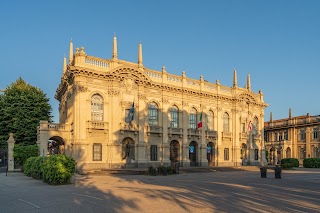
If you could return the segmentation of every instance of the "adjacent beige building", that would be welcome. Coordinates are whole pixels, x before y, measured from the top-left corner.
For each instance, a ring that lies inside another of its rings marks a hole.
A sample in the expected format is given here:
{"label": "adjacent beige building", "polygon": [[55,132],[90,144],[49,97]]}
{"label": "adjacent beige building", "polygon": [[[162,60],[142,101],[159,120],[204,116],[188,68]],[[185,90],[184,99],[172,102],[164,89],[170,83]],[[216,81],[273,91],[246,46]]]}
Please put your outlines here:
{"label": "adjacent beige building", "polygon": [[[69,61],[64,58],[63,71],[60,84],[57,89],[55,98],[59,101],[60,123],[58,124],[42,121],[38,128],[38,142],[41,154],[45,155],[49,153],[65,153],[76,159],[78,170],[103,169],[131,167],[142,167],[166,165],[176,162],[185,167],[194,166],[234,166],[243,164],[250,165],[260,165],[265,157],[263,136],[264,118],[264,108],[268,105],[264,103],[262,90],[257,93],[251,92],[250,74],[247,78],[247,84],[245,88],[238,87],[236,70],[234,70],[232,87],[227,87],[220,84],[218,80],[214,84],[204,80],[202,76],[198,79],[187,78],[185,71],[179,76],[168,73],[163,66],[161,71],[149,69],[143,65],[142,44],[138,44],[138,59],[136,63],[119,59],[117,51],[117,38],[114,37],[112,58],[104,59],[87,55],[83,47],[74,49],[70,41]],[[248,127],[250,120],[253,124],[253,130],[249,134]],[[202,120],[202,127],[197,127]]]}
{"label": "adjacent beige building", "polygon": [[320,121],[320,115],[312,116],[308,114],[300,116],[292,117],[292,112],[290,108],[289,113],[289,117],[284,119],[274,120],[272,118],[272,113],[270,113],[270,121],[265,122],[264,129],[265,133],[264,133],[266,148],[268,152],[267,158],[269,164],[279,164],[283,158],[298,158],[301,165],[303,163],[303,159],[308,158],[320,158],[320,137],[319,133]]}

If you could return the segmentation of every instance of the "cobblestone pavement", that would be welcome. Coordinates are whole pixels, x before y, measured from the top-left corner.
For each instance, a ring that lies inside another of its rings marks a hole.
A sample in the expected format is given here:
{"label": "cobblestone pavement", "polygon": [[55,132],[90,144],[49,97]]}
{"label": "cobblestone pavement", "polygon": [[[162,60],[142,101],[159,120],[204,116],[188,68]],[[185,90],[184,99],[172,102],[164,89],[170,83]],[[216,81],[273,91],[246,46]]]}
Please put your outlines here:
{"label": "cobblestone pavement", "polygon": [[267,178],[260,178],[260,171],[214,171],[195,173],[186,173],[177,175],[163,176],[129,175],[109,175],[103,174],[75,175],[73,184],[61,186],[51,186],[41,181],[26,177],[20,173],[8,173],[7,177],[4,173],[0,173],[0,212],[8,213],[13,212],[119,212],[210,212],[320,212],[320,169],[300,169],[282,171],[282,179],[274,179],[274,171],[268,169]]}

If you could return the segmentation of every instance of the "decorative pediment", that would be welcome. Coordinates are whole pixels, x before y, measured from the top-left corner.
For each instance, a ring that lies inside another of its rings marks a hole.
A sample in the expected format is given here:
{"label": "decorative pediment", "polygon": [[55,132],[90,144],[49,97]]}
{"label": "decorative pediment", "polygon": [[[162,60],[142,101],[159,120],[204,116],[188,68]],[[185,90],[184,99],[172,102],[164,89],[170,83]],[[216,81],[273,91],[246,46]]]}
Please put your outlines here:
{"label": "decorative pediment", "polygon": [[[127,79],[131,79],[136,83],[145,83],[149,84],[153,81],[146,75],[145,75],[143,71],[134,68],[126,67],[119,67],[109,73],[112,75],[115,75],[120,77],[122,80]],[[132,82],[125,82],[129,85],[126,86],[131,86],[128,84],[132,84]]]}
{"label": "decorative pediment", "polygon": [[257,101],[251,94],[247,93],[243,93],[239,95],[238,95],[237,99],[240,101],[243,101],[247,103],[256,103]]}

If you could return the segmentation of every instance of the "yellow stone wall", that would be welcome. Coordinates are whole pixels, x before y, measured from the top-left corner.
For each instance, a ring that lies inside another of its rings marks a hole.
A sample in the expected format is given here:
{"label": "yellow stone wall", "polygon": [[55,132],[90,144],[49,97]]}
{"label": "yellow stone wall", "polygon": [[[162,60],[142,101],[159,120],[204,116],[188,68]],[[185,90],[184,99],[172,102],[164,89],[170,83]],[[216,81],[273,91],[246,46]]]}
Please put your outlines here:
{"label": "yellow stone wall", "polygon": [[[47,140],[54,135],[59,136],[63,139],[65,146],[65,152],[77,159],[78,170],[118,168],[127,166],[140,167],[166,165],[170,165],[170,143],[174,140],[179,141],[179,161],[181,166],[190,166],[189,153],[189,143],[195,141],[198,145],[196,159],[198,166],[208,166],[206,150],[208,142],[214,143],[215,155],[210,165],[221,166],[234,166],[243,164],[240,154],[242,143],[247,146],[246,154],[247,158],[245,163],[253,165],[261,164],[264,145],[263,139],[264,109],[268,105],[263,102],[263,92],[255,93],[251,91],[249,77],[246,88],[237,87],[236,71],[234,71],[234,85],[230,87],[223,86],[218,82],[209,84],[201,75],[199,80],[188,78],[183,71],[181,76],[169,74],[163,66],[161,71],[152,70],[144,67],[142,63],[142,47],[140,46],[138,63],[134,63],[117,59],[117,50],[113,49],[113,57],[108,60],[90,56],[85,53],[83,48],[76,48],[75,55],[71,49],[69,64],[64,64],[62,79],[55,96],[60,102],[60,124],[51,124],[43,122],[38,128],[38,142],[42,149],[46,146]],[[95,93],[103,96],[103,121],[91,121],[91,98]],[[129,162],[122,157],[122,141],[127,138],[131,138],[134,142],[134,160]],[[152,102],[157,103],[159,112],[158,126],[152,128],[148,124],[148,105]],[[189,129],[189,115],[192,108],[197,110],[197,123],[202,112],[203,114],[203,127],[195,130]],[[250,139],[248,132],[242,133],[241,124],[245,124],[246,130],[250,119],[258,118],[258,130]],[[179,108],[179,129],[170,129],[170,109],[173,105]],[[92,161],[93,143],[102,143],[102,161]],[[130,108],[134,100],[135,108],[135,118],[131,125],[125,122],[125,110]],[[214,131],[208,131],[206,117],[210,110],[214,113]],[[158,161],[150,161],[150,145],[156,145],[158,149]],[[226,111],[229,115],[229,131],[223,133],[223,115]],[[229,160],[224,159],[224,148],[229,148]],[[259,149],[259,159],[254,161],[254,149]],[[65,129],[50,129],[50,126],[65,126]]]}

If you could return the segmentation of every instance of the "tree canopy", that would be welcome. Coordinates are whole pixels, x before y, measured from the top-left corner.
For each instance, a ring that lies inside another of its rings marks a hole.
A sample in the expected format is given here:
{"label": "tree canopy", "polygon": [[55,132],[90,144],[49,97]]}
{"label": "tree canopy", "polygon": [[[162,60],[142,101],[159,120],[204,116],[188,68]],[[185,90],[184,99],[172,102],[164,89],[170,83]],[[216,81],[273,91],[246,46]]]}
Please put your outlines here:
{"label": "tree canopy", "polygon": [[49,103],[49,99],[43,91],[38,88],[27,83],[20,77],[17,81],[13,83],[5,89],[3,94],[0,94],[0,143],[5,144],[8,139],[8,135],[10,132],[14,133],[14,137],[17,144],[35,144],[37,139],[37,127],[40,120],[46,120],[51,121],[51,111],[52,109]]}

